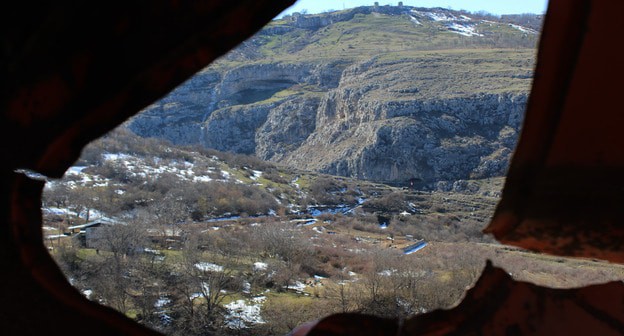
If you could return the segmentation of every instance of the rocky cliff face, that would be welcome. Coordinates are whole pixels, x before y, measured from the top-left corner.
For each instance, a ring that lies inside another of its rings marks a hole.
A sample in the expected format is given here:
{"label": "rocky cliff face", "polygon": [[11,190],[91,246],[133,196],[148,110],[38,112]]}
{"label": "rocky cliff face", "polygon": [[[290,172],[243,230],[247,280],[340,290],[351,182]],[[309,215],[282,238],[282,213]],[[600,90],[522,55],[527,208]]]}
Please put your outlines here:
{"label": "rocky cliff face", "polygon": [[[263,159],[283,163],[297,168],[400,184],[417,181],[423,184],[504,175],[518,135],[530,85],[533,50],[492,49],[488,51],[453,49],[441,51],[424,51],[367,57],[324,58],[267,60],[223,65],[200,73],[184,85],[131,121],[130,126],[138,135],[163,137],[177,144],[198,144],[216,149],[256,155]],[[297,29],[317,29],[321,26],[332,26],[332,20],[351,20],[343,13],[333,17],[305,19],[300,15],[291,20],[297,25],[273,27],[273,34],[288,34]]]}
{"label": "rocky cliff face", "polygon": [[[369,121],[355,120],[346,120],[333,123],[326,121],[310,139],[286,160],[289,164],[335,174],[384,181],[404,181],[412,179],[429,182],[434,181],[498,176],[504,174],[510,154],[513,149],[517,135],[520,117],[526,102],[526,95],[478,95],[449,101],[425,102],[421,101],[405,102],[403,107],[412,111],[407,115]],[[490,114],[490,118],[479,120],[461,120],[460,115]],[[307,160],[316,151],[328,153],[320,160]],[[515,116],[510,118],[501,111],[511,111]]]}

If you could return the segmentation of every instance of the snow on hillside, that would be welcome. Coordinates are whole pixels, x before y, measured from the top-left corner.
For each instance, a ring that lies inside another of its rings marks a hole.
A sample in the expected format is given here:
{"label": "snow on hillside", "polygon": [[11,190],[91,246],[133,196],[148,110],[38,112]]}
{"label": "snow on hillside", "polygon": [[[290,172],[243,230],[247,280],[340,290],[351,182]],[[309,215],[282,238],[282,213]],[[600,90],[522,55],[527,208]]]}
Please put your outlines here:
{"label": "snow on hillside", "polygon": [[[478,33],[475,27],[478,23],[469,17],[464,15],[457,16],[447,11],[420,11],[413,9],[411,13],[422,19],[427,19],[431,21],[442,23],[444,27],[446,27],[448,31],[469,37],[474,36],[483,36],[482,34]],[[411,15],[410,18],[414,23],[420,24],[417,18]]]}
{"label": "snow on hillside", "polygon": [[[236,177],[247,174],[251,175],[250,180],[257,180],[263,172],[256,170],[249,172],[242,171],[238,174],[238,168],[231,168],[217,157],[193,156],[192,163],[184,158],[166,159],[155,156],[149,157],[124,153],[102,153],[98,161],[90,165],[83,164],[70,167],[60,180],[46,179],[45,189],[47,193],[63,193],[62,189],[75,190],[83,187],[90,188],[112,188],[114,193],[120,196],[126,194],[128,178],[135,183],[142,183],[157,180],[165,175],[173,176],[182,181],[195,183],[202,182],[245,183]],[[49,203],[41,209],[45,215],[71,217],[93,220],[108,218],[106,214],[97,209],[97,201],[90,207],[77,206],[66,198],[65,201],[57,201]]]}
{"label": "snow on hillside", "polygon": [[251,177],[251,179],[255,181],[259,179],[262,176],[263,172],[255,170],[252,170],[253,174]]}
{"label": "snow on hillside", "polygon": [[440,12],[431,11],[423,12],[416,10],[411,11],[417,15],[429,17],[431,20],[439,22],[456,21],[472,21],[472,19],[464,15],[456,16],[451,13],[439,11]]}
{"label": "snow on hillside", "polygon": [[531,34],[539,34],[539,32],[535,31],[535,30],[518,25],[513,24],[509,24],[509,26],[518,30],[524,33]]}
{"label": "snow on hillside", "polygon": [[483,34],[478,33],[473,25],[469,25],[457,23],[451,23],[447,25],[447,27],[450,31],[464,36],[483,36]]}
{"label": "snow on hillside", "polygon": [[[154,157],[147,159],[141,157],[123,153],[107,153],[102,155],[102,158],[105,163],[110,163],[114,165],[120,165],[123,171],[132,177],[148,178],[153,179],[158,178],[164,174],[173,174],[182,180],[194,182],[209,182],[213,181],[243,183],[242,181],[233,178],[232,173],[220,169],[220,163],[217,158],[208,159],[209,167],[196,167],[196,164],[186,161],[173,161],[165,162],[162,158]],[[102,187],[108,186],[112,181],[104,177],[87,172],[90,167],[86,166],[71,166],[64,175],[64,182],[70,189],[79,186]],[[255,180],[261,176],[262,172],[254,170],[251,178]],[[48,181],[47,186],[49,188],[62,181]],[[122,194],[124,190],[117,190],[118,194]]]}
{"label": "snow on hillside", "polygon": [[418,25],[422,25],[419,20],[415,17],[411,15],[409,15],[410,19],[414,24]]}
{"label": "snow on hillside", "polygon": [[[420,11],[413,8],[409,16],[411,21],[417,25],[421,25],[420,20],[427,20],[442,24],[448,31],[454,33],[469,37],[483,37],[484,35],[477,30],[476,26],[481,23],[498,24],[503,25],[505,24],[484,20],[475,20],[465,15],[456,15],[450,12],[442,10]],[[527,34],[538,34],[540,33],[530,28],[514,24],[508,24],[508,26]]]}
{"label": "snow on hillside", "polygon": [[[202,174],[196,175],[195,166],[193,163],[186,161],[174,161],[167,164],[159,164],[162,159],[158,158],[152,158],[153,165],[150,164],[145,160],[141,158],[126,154],[103,154],[104,160],[111,161],[124,166],[126,171],[132,176],[138,176],[144,178],[151,177],[156,178],[163,174],[168,173],[173,174],[183,180],[189,180],[195,182],[208,182],[214,180],[208,175]],[[223,174],[223,181],[226,182],[229,180],[229,175]]]}

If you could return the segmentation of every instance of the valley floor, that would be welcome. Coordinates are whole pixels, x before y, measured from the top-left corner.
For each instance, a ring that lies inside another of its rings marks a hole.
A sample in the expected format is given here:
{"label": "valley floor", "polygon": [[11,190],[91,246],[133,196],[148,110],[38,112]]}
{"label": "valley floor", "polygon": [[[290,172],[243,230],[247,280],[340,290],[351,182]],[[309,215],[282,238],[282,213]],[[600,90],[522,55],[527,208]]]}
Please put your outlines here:
{"label": "valley floor", "polygon": [[481,232],[494,211],[505,179],[499,178],[441,183],[433,190],[417,190],[285,168],[250,157],[208,150],[176,148],[154,139],[141,139],[121,129],[86,148],[80,161],[60,180],[47,182],[42,203],[45,243],[71,283],[89,299],[111,307],[144,324],[172,335],[282,335],[304,322],[341,312],[357,312],[389,317],[404,317],[456,305],[478,278],[487,259],[504,268],[515,279],[552,287],[571,287],[624,279],[624,266],[548,256],[499,245]]}
{"label": "valley floor", "polygon": [[[505,269],[515,279],[552,287],[566,288],[624,279],[624,267],[600,262],[547,256],[496,244],[486,237],[479,237],[473,232],[484,224],[495,203],[492,197],[445,192],[422,192],[395,190],[405,196],[419,213],[371,215],[358,206],[347,214],[323,213],[284,216],[236,217],[189,223],[160,230],[143,226],[140,232],[115,227],[100,237],[110,242],[98,249],[81,246],[77,236],[50,239],[47,245],[74,285],[91,299],[113,307],[149,326],[174,335],[202,334],[211,331],[219,334],[254,335],[282,335],[298,324],[333,313],[352,311],[388,316],[406,316],[454,306],[477,279],[487,259]],[[419,243],[426,243],[420,250],[406,255],[404,249]],[[490,180],[473,182],[495,186],[503,181]],[[55,235],[52,223],[44,228],[49,235]],[[389,219],[387,223],[379,223],[379,217]],[[121,235],[124,241],[115,241]]]}

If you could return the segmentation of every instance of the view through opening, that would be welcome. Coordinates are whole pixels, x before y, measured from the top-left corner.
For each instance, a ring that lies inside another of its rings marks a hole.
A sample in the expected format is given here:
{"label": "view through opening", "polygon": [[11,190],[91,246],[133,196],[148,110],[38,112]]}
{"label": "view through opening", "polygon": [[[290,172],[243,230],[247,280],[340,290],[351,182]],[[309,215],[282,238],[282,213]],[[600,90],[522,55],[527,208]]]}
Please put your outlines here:
{"label": "view through opening", "polygon": [[315,14],[295,13],[273,21],[265,29],[133,119],[85,149],[80,160],[60,180],[47,182],[43,202],[45,243],[73,285],[88,298],[114,308],[141,323],[172,335],[282,335],[304,322],[339,312],[358,312],[390,317],[404,317],[456,305],[478,277],[487,258],[504,267],[515,278],[553,287],[571,287],[623,278],[623,268],[611,264],[539,255],[500,245],[481,233],[497,204],[510,158],[516,144],[531,83],[542,16],[529,14],[499,16],[437,8],[418,8],[399,4],[367,6]]}

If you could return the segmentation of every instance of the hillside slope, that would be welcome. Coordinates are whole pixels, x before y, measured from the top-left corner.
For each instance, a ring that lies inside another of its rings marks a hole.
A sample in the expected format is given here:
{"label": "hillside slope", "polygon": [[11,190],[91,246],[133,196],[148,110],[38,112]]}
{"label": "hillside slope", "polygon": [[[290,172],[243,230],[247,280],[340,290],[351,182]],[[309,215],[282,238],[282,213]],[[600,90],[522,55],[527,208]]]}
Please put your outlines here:
{"label": "hillside slope", "polygon": [[397,184],[418,181],[425,184],[441,181],[498,176],[504,174],[517,137],[531,81],[538,31],[517,24],[450,10],[389,6],[377,7],[371,6],[315,15],[295,15],[277,20],[226,56],[132,120],[130,128],[139,135],[161,137],[178,144],[200,144],[208,148],[255,155],[262,159],[326,173]]}

